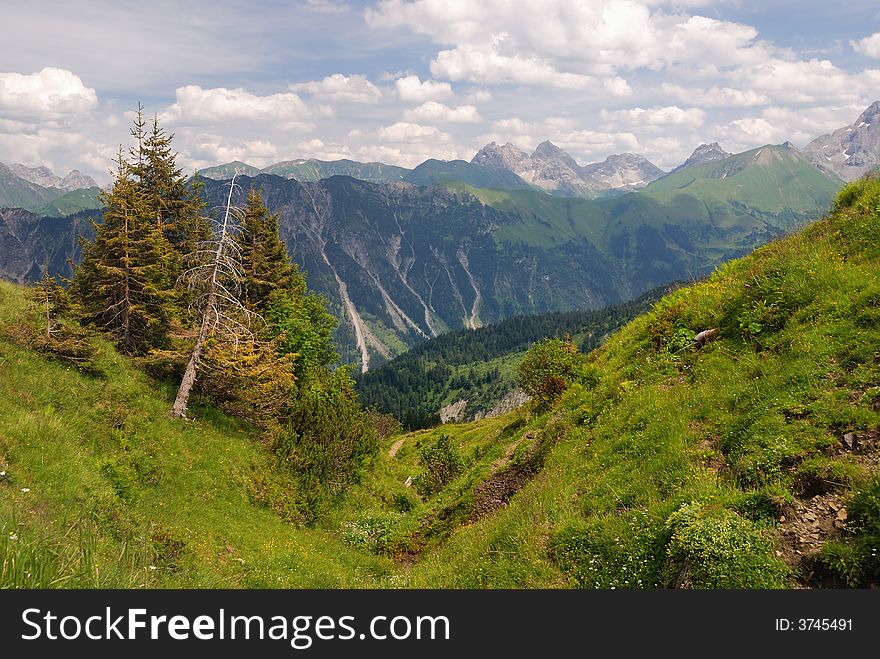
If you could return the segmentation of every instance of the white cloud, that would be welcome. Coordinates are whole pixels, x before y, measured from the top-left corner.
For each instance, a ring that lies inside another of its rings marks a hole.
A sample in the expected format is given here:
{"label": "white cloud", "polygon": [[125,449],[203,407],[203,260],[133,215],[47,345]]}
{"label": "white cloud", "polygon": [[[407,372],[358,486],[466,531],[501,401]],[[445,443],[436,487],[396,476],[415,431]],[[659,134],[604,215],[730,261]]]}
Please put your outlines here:
{"label": "white cloud", "polygon": [[439,143],[447,143],[451,141],[451,136],[435,127],[408,122],[399,122],[379,129],[377,135],[380,140],[399,143],[409,143],[422,142],[429,140]]}
{"label": "white cloud", "polygon": [[167,108],[159,119],[179,125],[206,125],[234,121],[261,121],[282,122],[285,127],[292,129],[307,129],[314,126],[303,120],[316,115],[329,115],[331,111],[323,106],[313,110],[296,94],[288,92],[259,96],[240,88],[236,89],[216,88],[204,89],[196,85],[189,85],[176,89],[176,102]]}
{"label": "white cloud", "polygon": [[863,95],[864,86],[857,75],[851,75],[836,66],[829,60],[814,59],[803,61],[788,61],[775,58],[771,58],[763,62],[738,69],[729,76],[739,83],[740,87],[748,88],[782,102],[811,103],[832,99],[838,103],[855,101]]}
{"label": "white cloud", "polygon": [[671,126],[693,128],[697,128],[703,124],[706,112],[699,108],[683,109],[677,106],[666,106],[667,107],[642,108],[638,107],[634,108],[609,112],[603,110],[601,114],[602,118],[613,123],[619,123],[642,127],[667,127]]}
{"label": "white cloud", "polygon": [[450,84],[446,82],[439,82],[431,80],[421,81],[418,75],[407,75],[396,80],[395,85],[399,98],[404,101],[414,102],[437,101],[450,97],[453,92]]}
{"label": "white cloud", "polygon": [[280,156],[277,146],[265,140],[242,140],[231,138],[225,135],[202,133],[187,138],[185,147],[180,152],[181,163],[196,169],[237,160],[256,166],[265,166],[279,160]]}
{"label": "white cloud", "polygon": [[343,2],[335,2],[332,0],[306,0],[305,8],[314,12],[332,14],[339,14],[348,11],[350,8],[348,4]]}
{"label": "white cloud", "polygon": [[770,104],[770,98],[751,89],[740,89],[729,87],[712,86],[708,89],[702,89],[695,87],[688,87],[664,82],[661,86],[662,92],[680,100],[703,107],[716,107],[721,108],[746,107]]}
{"label": "white cloud", "polygon": [[472,105],[466,105],[450,108],[444,104],[433,101],[429,101],[404,113],[404,118],[411,121],[462,123],[477,123],[483,120],[476,107]]}
{"label": "white cloud", "polygon": [[546,60],[533,56],[505,55],[498,52],[498,40],[491,43],[478,45],[464,44],[454,49],[439,52],[431,64],[432,75],[456,81],[464,80],[481,84],[527,84],[540,86],[557,87],[563,89],[585,89],[594,83],[593,78],[579,74],[558,71]]}
{"label": "white cloud", "polygon": [[304,91],[316,98],[326,101],[338,103],[377,103],[382,97],[382,91],[362,75],[352,75],[348,76],[337,73],[326,77],[322,80],[290,85],[290,90],[295,92]]}
{"label": "white cloud", "polygon": [[855,51],[869,57],[880,59],[880,31],[860,40],[854,40],[850,41],[850,44]]}
{"label": "white cloud", "polygon": [[[696,70],[716,70],[720,67],[755,63],[780,50],[758,39],[757,29],[749,25],[682,13],[683,7],[702,3],[674,2],[652,2],[648,0],[610,0],[603,2],[587,0],[542,0],[538,10],[532,0],[487,0],[479,3],[466,0],[383,0],[364,13],[368,25],[379,28],[405,28],[429,36],[435,43],[454,46],[437,56],[435,74],[467,71],[467,55],[475,55],[490,63],[479,62],[474,75],[489,67],[503,71],[506,75],[482,73],[486,79],[511,77],[523,69],[528,77],[522,82],[535,83],[531,73],[536,67],[575,75],[615,77],[619,73],[641,67],[656,70],[677,66]],[[503,48],[490,49],[503,34]]]}
{"label": "white cloud", "polygon": [[83,114],[95,108],[98,102],[95,90],[86,86],[78,76],[67,70],[48,67],[30,75],[11,72],[0,73],[0,112],[5,117],[30,121],[40,121],[58,119]]}

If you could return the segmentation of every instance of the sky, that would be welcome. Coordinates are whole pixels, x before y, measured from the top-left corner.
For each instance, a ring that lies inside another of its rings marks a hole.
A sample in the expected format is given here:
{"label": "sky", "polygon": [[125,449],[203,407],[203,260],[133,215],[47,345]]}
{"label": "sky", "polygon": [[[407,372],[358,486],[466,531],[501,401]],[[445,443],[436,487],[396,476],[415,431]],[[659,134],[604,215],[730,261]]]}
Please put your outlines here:
{"label": "sky", "polygon": [[665,170],[680,164],[700,143],[717,142],[730,153],[788,140],[801,148],[815,137],[853,122],[865,107],[880,97],[880,5],[874,0],[720,0],[379,0],[372,2],[312,0],[122,2],[69,0],[63,3],[31,0],[3,7],[4,37],[0,42],[0,162],[47,166],[62,176],[74,167],[106,184],[118,147],[130,145],[129,126],[139,102],[174,138],[179,164],[187,171],[239,159],[259,167],[294,158],[353,159],[413,167],[428,158],[470,160],[478,149],[492,140],[530,150],[547,138],[585,165],[622,152],[640,153]]}

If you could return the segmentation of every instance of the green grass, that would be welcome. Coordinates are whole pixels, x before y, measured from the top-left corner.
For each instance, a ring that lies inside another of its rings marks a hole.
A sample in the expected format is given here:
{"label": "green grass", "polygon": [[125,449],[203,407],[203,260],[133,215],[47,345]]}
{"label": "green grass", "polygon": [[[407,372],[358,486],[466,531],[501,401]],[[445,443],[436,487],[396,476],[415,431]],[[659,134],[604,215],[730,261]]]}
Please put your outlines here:
{"label": "green grass", "polygon": [[[170,587],[325,587],[374,585],[389,571],[390,560],[359,554],[323,531],[298,528],[284,522],[269,509],[254,504],[248,494],[254,471],[273,468],[263,449],[249,438],[248,428],[209,409],[199,410],[197,421],[179,422],[167,417],[171,392],[157,385],[105,346],[104,365],[108,378],[89,378],[0,339],[0,469],[7,474],[0,482],[0,526],[4,527],[6,555],[19,556],[16,565],[27,564],[27,556],[77,552],[79,532],[88,532],[90,550],[84,560],[97,570],[118,569],[120,553],[132,557],[132,565],[110,581],[87,580],[78,562],[68,558],[58,561],[57,585],[140,585]],[[26,313],[20,289],[0,283],[1,321],[7,322]],[[3,583],[14,586],[22,581],[3,572]]]}
{"label": "green grass", "polygon": [[[173,421],[166,416],[172,391],[153,382],[104,345],[102,361],[105,378],[87,377],[0,338],[0,472],[2,585],[193,587],[707,587],[740,588],[812,585],[806,565],[793,560],[780,520],[818,492],[834,492],[853,512],[853,523],[827,537],[832,541],[809,564],[839,584],[866,585],[877,582],[876,537],[880,537],[876,448],[860,453],[846,450],[841,438],[851,432],[870,444],[880,427],[880,181],[845,187],[837,213],[722,267],[703,282],[672,293],[614,335],[588,357],[599,380],[573,384],[557,403],[543,409],[525,408],[502,417],[388,438],[366,476],[316,528],[295,527],[251,499],[255,473],[275,469],[247,427],[208,408],[198,409],[196,422]],[[463,465],[459,474],[437,493],[419,494],[413,484],[421,473],[420,450],[435,441],[446,432]],[[21,288],[0,284],[0,327],[27,314]],[[521,476],[499,504],[484,494],[508,475]],[[719,328],[719,339],[695,350],[689,337],[706,328]]]}

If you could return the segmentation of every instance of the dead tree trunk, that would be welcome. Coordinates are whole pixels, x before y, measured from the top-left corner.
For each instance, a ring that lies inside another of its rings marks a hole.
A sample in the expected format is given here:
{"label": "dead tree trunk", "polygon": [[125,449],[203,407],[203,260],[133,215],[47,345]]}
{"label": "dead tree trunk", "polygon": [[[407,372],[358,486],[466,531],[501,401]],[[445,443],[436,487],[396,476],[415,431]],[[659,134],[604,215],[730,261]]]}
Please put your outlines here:
{"label": "dead tree trunk", "polygon": [[209,253],[212,257],[205,263],[196,265],[187,271],[191,287],[203,289],[200,307],[201,320],[199,332],[170,413],[172,418],[185,418],[190,394],[196,380],[205,342],[212,333],[218,332],[227,337],[237,337],[240,333],[250,334],[242,322],[235,318],[236,313],[245,320],[253,314],[245,309],[238,296],[241,278],[240,250],[233,236],[232,223],[237,210],[232,205],[236,174],[231,181],[223,217],[213,249],[197,249],[193,256],[197,262],[200,256]]}

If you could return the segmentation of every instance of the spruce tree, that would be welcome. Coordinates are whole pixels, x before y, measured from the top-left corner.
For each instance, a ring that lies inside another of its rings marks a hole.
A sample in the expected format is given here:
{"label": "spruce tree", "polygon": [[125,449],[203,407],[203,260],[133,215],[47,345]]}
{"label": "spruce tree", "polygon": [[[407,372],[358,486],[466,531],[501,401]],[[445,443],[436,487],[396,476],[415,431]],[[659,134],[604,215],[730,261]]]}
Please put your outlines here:
{"label": "spruce tree", "polygon": [[182,255],[190,253],[196,243],[210,238],[210,227],[202,216],[204,204],[200,196],[201,184],[198,179],[188,180],[176,163],[176,156],[171,146],[174,135],[169,135],[159,126],[158,117],[154,116],[150,132],[145,137],[142,144],[142,162],[138,174],[151,213],[158,229],[162,231],[173,247]]}
{"label": "spruce tree", "polygon": [[180,268],[177,255],[152,220],[143,190],[133,175],[133,168],[120,151],[117,161],[117,172],[111,190],[102,196],[106,208],[102,224],[93,223],[95,235],[94,242],[83,241],[83,260],[76,269],[72,283],[72,292],[81,305],[84,322],[95,326],[111,335],[119,349],[125,354],[140,355],[166,343],[173,302],[173,282],[170,276]]}
{"label": "spruce tree", "polygon": [[279,235],[279,217],[270,213],[263,203],[259,191],[251,189],[248,194],[242,217],[239,240],[243,278],[242,283],[245,304],[256,311],[263,312],[268,308],[270,300],[274,292],[278,291],[293,297],[301,297],[305,292],[305,283],[295,264],[291,263],[284,244]]}

